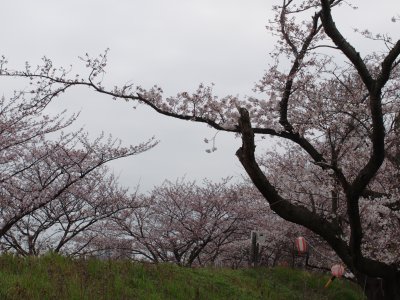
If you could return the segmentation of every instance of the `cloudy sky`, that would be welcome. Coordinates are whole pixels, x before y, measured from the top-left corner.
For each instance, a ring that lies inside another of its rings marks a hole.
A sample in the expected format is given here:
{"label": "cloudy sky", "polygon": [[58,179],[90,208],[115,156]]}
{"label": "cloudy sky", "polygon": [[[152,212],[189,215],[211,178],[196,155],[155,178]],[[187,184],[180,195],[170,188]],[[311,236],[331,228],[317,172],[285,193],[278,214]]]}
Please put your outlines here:
{"label": "cloudy sky", "polygon": [[[110,47],[108,74],[105,82],[111,85],[132,82],[147,87],[157,84],[163,87],[166,95],[172,95],[184,90],[194,90],[200,82],[216,84],[215,88],[216,94],[250,95],[255,82],[261,78],[268,64],[268,52],[272,51],[274,39],[264,30],[268,20],[272,17],[270,6],[277,1],[263,0],[117,0],[65,0],[4,0],[2,4],[2,15],[0,19],[1,54],[5,55],[14,68],[22,67],[27,60],[36,65],[44,55],[52,59],[56,65],[72,66],[77,73],[82,69],[78,57],[88,53],[94,56]],[[122,160],[111,165],[123,185],[134,186],[139,183],[143,192],[166,179],[174,180],[185,175],[189,179],[209,178],[215,180],[227,176],[241,177],[242,169],[234,154],[240,143],[230,134],[218,133],[216,141],[217,151],[211,154],[204,152],[209,146],[202,141],[214,136],[216,132],[204,125],[170,119],[158,115],[144,106],[133,110],[134,103],[116,101],[85,89],[74,89],[51,105],[50,110],[57,111],[67,108],[71,112],[81,111],[77,127],[84,126],[94,137],[103,131],[121,139],[127,144],[135,144],[153,136],[162,141],[157,147],[141,155]],[[337,17],[342,29],[351,34],[353,28],[370,28],[377,32],[398,34],[399,23],[391,23],[391,17],[400,14],[400,2],[396,0],[381,0],[378,7],[375,0],[360,0],[355,2],[360,8],[356,11],[341,11]],[[370,49],[364,43],[362,51]]]}

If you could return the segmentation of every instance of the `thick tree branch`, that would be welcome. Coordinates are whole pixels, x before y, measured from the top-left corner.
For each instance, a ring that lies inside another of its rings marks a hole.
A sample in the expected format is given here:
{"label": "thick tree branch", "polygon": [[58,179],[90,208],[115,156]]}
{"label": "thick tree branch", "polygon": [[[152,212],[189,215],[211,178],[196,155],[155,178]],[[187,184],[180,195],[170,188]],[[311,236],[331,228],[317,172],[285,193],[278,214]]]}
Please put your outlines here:
{"label": "thick tree branch", "polygon": [[337,28],[331,14],[331,0],[321,0],[322,11],[321,16],[321,20],[325,31],[327,35],[331,38],[334,43],[353,64],[368,89],[372,91],[374,81],[372,77],[360,55],[356,50],[343,36]]}
{"label": "thick tree branch", "polygon": [[254,137],[254,133],[251,127],[249,113],[243,108],[239,108],[240,115],[239,126],[242,137],[242,146],[237,150],[236,154],[244,168],[254,184],[268,202],[272,210],[276,212],[280,216],[286,220],[302,225],[323,237],[332,247],[336,251],[343,261],[350,263],[351,259],[346,248],[346,243],[340,239],[341,231],[339,227],[321,218],[304,207],[291,204],[289,201],[281,197],[277,191],[272,185],[261,170],[256,161],[254,152],[255,150]]}
{"label": "thick tree branch", "polygon": [[381,65],[382,67],[381,72],[378,77],[377,80],[377,89],[381,90],[388,80],[389,80],[391,72],[393,68],[397,58],[399,57],[400,53],[400,40],[396,42],[396,43],[390,51],[383,61]]}

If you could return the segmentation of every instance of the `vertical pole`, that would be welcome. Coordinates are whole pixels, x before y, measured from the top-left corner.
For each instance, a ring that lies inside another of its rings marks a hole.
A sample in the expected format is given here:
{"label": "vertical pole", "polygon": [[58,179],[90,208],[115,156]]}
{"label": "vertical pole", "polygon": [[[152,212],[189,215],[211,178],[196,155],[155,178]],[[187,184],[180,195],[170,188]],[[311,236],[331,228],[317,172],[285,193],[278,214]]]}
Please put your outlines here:
{"label": "vertical pole", "polygon": [[307,268],[309,265],[309,255],[310,257],[309,249],[307,249],[306,256],[306,260],[305,267]]}
{"label": "vertical pole", "polygon": [[250,258],[251,266],[255,267],[257,265],[258,255],[257,235],[253,230],[251,237],[251,243]]}
{"label": "vertical pole", "polygon": [[294,268],[295,264],[295,245],[293,242],[292,247],[292,268]]}

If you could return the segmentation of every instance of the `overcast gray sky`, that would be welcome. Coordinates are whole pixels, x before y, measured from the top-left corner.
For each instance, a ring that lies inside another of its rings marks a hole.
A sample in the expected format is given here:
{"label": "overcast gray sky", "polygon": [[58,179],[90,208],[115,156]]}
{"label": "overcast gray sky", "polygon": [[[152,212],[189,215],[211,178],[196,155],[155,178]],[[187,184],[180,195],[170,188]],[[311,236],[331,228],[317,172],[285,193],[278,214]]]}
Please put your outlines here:
{"label": "overcast gray sky", "polygon": [[[258,0],[120,0],[116,1],[106,0],[11,0],[2,2],[2,15],[0,19],[1,53],[5,55],[13,67],[22,67],[27,60],[36,65],[44,55],[53,59],[56,65],[73,65],[76,72],[82,69],[77,57],[86,54],[97,55],[110,47],[108,73],[106,82],[111,85],[124,83],[128,81],[147,87],[157,84],[163,88],[167,96],[183,90],[194,90],[200,82],[214,83],[217,94],[250,95],[255,82],[262,77],[268,63],[268,53],[273,47],[273,39],[264,28],[268,19],[272,17],[270,7],[278,1]],[[127,144],[135,144],[153,136],[162,141],[157,147],[139,156],[128,158],[112,164],[115,173],[119,175],[123,185],[134,186],[140,182],[143,192],[166,179],[174,180],[185,175],[190,179],[199,179],[207,177],[214,180],[231,175],[239,178],[243,172],[234,154],[240,143],[232,134],[219,133],[216,141],[218,150],[210,155],[204,151],[209,147],[202,139],[212,137],[216,132],[203,125],[165,118],[143,106],[133,110],[134,103],[119,102],[84,89],[75,89],[57,100],[50,108],[55,111],[66,108],[71,112],[82,111],[77,126],[84,126],[94,137],[103,131],[121,139]],[[398,23],[391,23],[390,18],[400,13],[400,0],[388,0],[378,1],[372,0],[360,0],[354,2],[360,6],[359,10],[338,15],[341,27],[350,34],[353,27],[370,28],[377,32],[398,34]]]}

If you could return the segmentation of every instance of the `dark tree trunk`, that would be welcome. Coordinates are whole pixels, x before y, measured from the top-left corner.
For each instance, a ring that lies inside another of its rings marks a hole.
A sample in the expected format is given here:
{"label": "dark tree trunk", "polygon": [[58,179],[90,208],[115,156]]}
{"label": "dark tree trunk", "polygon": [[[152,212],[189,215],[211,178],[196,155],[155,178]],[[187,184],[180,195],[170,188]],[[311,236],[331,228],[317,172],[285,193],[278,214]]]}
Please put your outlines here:
{"label": "dark tree trunk", "polygon": [[366,296],[368,300],[400,300],[400,278],[386,279],[370,277],[362,275],[357,276],[357,281]]}

